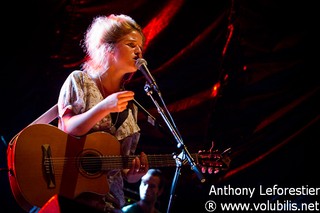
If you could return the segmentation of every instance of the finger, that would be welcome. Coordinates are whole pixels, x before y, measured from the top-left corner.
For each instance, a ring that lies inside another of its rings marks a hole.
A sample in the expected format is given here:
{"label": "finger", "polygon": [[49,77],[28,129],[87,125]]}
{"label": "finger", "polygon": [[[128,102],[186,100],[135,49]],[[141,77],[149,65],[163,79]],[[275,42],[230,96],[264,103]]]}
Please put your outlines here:
{"label": "finger", "polygon": [[134,96],[134,92],[132,91],[122,91],[118,93],[118,98],[127,98],[125,97],[130,98]]}
{"label": "finger", "polygon": [[127,108],[128,102],[123,102],[125,103],[118,103],[118,109],[120,112],[126,109]]}
{"label": "finger", "polygon": [[120,104],[127,103],[135,98],[134,97],[134,96],[130,97],[122,97],[118,99],[118,103]]}
{"label": "finger", "polygon": [[141,170],[146,171],[149,169],[149,165],[147,155],[143,152],[141,152],[140,159],[141,162],[140,167]]}
{"label": "finger", "polygon": [[142,151],[140,156],[141,162],[141,164],[143,164],[147,166],[148,164],[148,160],[147,155],[143,152]]}
{"label": "finger", "polygon": [[132,171],[139,172],[140,168],[140,159],[137,157],[135,157],[132,168],[134,170]]}

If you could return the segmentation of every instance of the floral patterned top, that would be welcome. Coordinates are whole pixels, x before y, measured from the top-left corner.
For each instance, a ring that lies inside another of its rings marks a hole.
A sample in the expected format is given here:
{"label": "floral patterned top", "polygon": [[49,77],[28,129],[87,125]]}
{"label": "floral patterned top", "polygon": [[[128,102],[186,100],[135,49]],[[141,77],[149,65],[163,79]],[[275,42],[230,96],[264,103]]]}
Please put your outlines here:
{"label": "floral patterned top", "polygon": [[[79,70],[75,70],[68,76],[61,88],[58,100],[58,107],[59,119],[63,116],[67,109],[72,110],[74,114],[80,114],[86,112],[98,103],[103,100],[103,96],[94,80],[86,73]],[[138,109],[136,105],[132,104],[125,113],[126,117],[121,121],[122,123],[118,125],[112,123],[112,117],[110,114],[105,117],[92,128],[90,132],[101,131],[105,131],[115,136],[120,143],[121,148],[120,153],[123,155],[129,155],[134,154],[140,137],[140,129],[137,123],[137,117]],[[109,184],[111,194],[119,200],[120,206],[124,206],[125,202],[123,188],[123,178],[120,170],[112,170],[107,173],[107,180]],[[61,118],[57,127],[62,128],[63,124]],[[119,113],[115,122],[117,122],[122,113]]]}

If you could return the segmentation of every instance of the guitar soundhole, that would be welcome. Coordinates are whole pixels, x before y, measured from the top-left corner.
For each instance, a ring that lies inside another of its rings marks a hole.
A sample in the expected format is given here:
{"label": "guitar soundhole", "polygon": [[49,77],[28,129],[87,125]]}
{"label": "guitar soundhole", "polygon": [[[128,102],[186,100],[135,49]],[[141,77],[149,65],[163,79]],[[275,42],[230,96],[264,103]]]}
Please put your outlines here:
{"label": "guitar soundhole", "polygon": [[80,167],[82,171],[83,172],[87,175],[93,176],[99,174],[102,170],[102,161],[98,154],[92,151],[88,151],[88,150],[82,154],[79,161],[80,163]]}

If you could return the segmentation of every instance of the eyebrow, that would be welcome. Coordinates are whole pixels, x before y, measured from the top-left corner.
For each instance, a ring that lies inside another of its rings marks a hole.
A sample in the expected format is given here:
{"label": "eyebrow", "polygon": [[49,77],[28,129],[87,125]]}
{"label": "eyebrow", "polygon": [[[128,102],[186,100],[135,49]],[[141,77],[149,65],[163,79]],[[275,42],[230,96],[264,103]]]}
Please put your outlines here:
{"label": "eyebrow", "polygon": [[[131,38],[126,38],[121,41],[127,42],[130,42],[139,43],[138,40]],[[141,46],[140,44],[139,46]]]}
{"label": "eyebrow", "polygon": [[126,41],[137,42],[139,41],[135,38],[130,37],[132,36],[128,37],[125,36],[120,39],[118,40],[121,41]]}

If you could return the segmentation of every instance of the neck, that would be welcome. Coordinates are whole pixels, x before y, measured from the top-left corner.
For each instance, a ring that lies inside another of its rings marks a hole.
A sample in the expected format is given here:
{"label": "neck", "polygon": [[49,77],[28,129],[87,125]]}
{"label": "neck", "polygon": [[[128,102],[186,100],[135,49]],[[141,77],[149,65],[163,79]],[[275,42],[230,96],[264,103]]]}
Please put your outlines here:
{"label": "neck", "polygon": [[123,76],[117,75],[116,74],[116,73],[108,71],[109,72],[107,72],[103,74],[99,77],[100,85],[102,92],[105,96],[107,96],[113,93],[120,91],[121,87],[122,81]]}
{"label": "neck", "polygon": [[144,200],[141,200],[139,201],[138,202],[140,206],[143,210],[144,213],[154,213],[156,209],[155,209],[154,205],[156,204],[154,203],[145,202]]}

